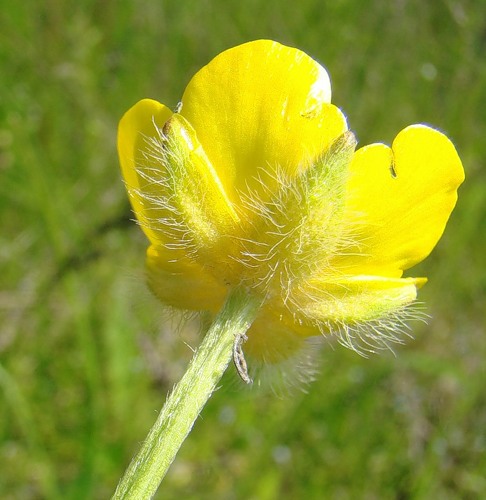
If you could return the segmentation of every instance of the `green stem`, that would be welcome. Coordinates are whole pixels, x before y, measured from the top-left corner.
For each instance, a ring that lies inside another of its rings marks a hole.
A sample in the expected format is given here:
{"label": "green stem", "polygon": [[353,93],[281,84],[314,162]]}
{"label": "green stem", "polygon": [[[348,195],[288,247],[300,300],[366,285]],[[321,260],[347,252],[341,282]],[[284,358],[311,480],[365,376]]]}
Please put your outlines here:
{"label": "green stem", "polygon": [[156,422],[150,431],[141,449],[133,459],[118,486],[112,500],[127,499],[141,500],[152,498],[203,407],[210,397],[228,365],[231,359],[235,337],[246,332],[255,318],[262,301],[241,288],[230,292],[225,304],[209,329],[183,377],[170,394]]}

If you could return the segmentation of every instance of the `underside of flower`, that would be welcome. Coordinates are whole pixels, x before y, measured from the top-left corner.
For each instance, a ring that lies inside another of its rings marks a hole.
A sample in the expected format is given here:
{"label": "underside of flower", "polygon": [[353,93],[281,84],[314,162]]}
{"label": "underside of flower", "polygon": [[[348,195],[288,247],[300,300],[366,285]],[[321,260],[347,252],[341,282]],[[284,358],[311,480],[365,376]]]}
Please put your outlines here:
{"label": "underside of flower", "polygon": [[240,287],[261,298],[263,305],[248,334],[244,350],[263,362],[276,363],[292,357],[309,337],[334,332],[347,347],[373,350],[387,345],[408,329],[406,320],[423,316],[409,307],[426,278],[402,278],[403,271],[425,258],[439,240],[457,197],[456,191],[463,179],[463,168],[452,143],[442,133],[422,125],[409,126],[398,135],[391,148],[379,143],[356,150],[356,141],[339,109],[330,104],[330,81],[324,69],[304,53],[263,39],[223,52],[197,74],[189,84],[176,114],[154,100],[142,100],[127,112],[120,123],[118,142],[121,165],[130,199],[141,226],[151,243],[147,255],[148,282],[153,291],[165,304],[182,309],[218,312],[229,290]]}

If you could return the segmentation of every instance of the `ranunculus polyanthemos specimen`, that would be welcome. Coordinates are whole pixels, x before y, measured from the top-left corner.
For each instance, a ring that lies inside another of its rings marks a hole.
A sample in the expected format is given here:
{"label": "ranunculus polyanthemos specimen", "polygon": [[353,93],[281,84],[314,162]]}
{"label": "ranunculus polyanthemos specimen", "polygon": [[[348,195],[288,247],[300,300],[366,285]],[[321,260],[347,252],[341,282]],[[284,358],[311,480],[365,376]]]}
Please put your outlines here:
{"label": "ranunculus polyanthemos specimen", "polygon": [[445,135],[425,125],[412,125],[399,132],[391,147],[378,143],[359,148],[342,112],[331,103],[330,79],[321,65],[299,50],[261,39],[232,48],[217,56],[191,79],[176,111],[148,98],[137,103],[124,116],[119,125],[118,148],[122,170],[133,209],[150,243],[147,254],[148,284],[161,301],[173,307],[194,311],[219,311],[230,289],[244,287],[247,293],[261,297],[263,305],[249,331],[245,351],[253,357],[274,364],[296,353],[308,337],[335,332],[346,345],[385,346],[415,313],[409,307],[426,278],[402,278],[403,272],[427,257],[440,238],[457,198],[457,189],[465,177],[461,163],[452,143]]}

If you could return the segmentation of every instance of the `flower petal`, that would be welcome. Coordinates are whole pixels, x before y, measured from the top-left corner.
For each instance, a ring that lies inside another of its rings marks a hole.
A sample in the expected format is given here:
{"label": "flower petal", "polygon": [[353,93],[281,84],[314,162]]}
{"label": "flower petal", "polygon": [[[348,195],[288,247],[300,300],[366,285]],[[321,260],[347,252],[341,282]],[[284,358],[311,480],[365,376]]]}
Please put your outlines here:
{"label": "flower petal", "polygon": [[337,137],[347,129],[345,118],[337,108],[329,104],[331,95],[329,78],[326,71],[321,66],[302,51],[267,40],[260,40],[241,45],[221,53],[195,75],[188,85],[183,96],[181,113],[192,124],[211,162],[214,166],[230,198],[235,199],[237,191],[261,190],[257,178],[268,165],[285,169],[292,174],[305,167]]}
{"label": "flower petal", "polygon": [[333,265],[346,274],[370,274],[394,277],[401,277],[403,271],[415,265],[429,255],[443,233],[446,223],[457,200],[457,189],[464,179],[464,173],[461,162],[453,145],[447,137],[438,131],[423,125],[413,125],[400,132],[394,141],[391,149],[383,144],[373,144],[357,151],[350,167],[350,175],[347,186],[347,204],[344,221],[357,235],[355,248],[350,248],[347,255],[333,260]]}
{"label": "flower petal", "polygon": [[164,247],[151,245],[148,249],[146,263],[148,284],[152,291],[164,304],[181,309],[196,311],[207,310],[217,312],[222,305],[227,292],[226,287],[220,285],[218,281],[198,264],[189,259],[185,250],[168,249]]}
{"label": "flower petal", "polygon": [[[265,304],[261,312],[247,332],[248,340],[244,346],[244,351],[254,359],[265,363],[274,364],[281,362],[297,354],[304,344],[305,337],[319,334],[318,330],[314,327],[309,333],[309,328],[299,326],[293,319],[288,310],[280,307],[278,303]],[[300,331],[305,330],[305,335]]]}
{"label": "flower petal", "polygon": [[159,172],[161,167],[159,158],[154,157],[153,142],[166,123],[172,115],[172,111],[164,105],[154,100],[146,99],[140,101],[127,111],[120,121],[118,131],[118,151],[122,172],[132,207],[146,235],[151,242],[157,244],[162,244],[166,242],[167,238],[162,231],[150,222],[155,219],[162,219],[166,217],[166,213],[156,201],[164,194],[162,186],[153,180],[154,172]]}

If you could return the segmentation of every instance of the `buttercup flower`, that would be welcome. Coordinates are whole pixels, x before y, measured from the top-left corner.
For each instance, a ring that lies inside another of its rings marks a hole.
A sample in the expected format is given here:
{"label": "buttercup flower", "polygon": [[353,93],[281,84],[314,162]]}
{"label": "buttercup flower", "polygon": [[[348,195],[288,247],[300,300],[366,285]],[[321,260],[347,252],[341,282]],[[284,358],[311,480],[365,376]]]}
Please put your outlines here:
{"label": "buttercup flower", "polygon": [[119,125],[118,146],[121,167],[133,209],[150,243],[147,253],[147,276],[151,289],[165,303],[179,309],[216,312],[221,309],[229,290],[239,287],[262,299],[261,311],[248,331],[244,352],[270,364],[285,360],[298,351],[308,337],[334,333],[348,346],[379,347],[394,339],[414,310],[409,307],[416,299],[417,289],[425,283],[426,278],[403,278],[403,272],[428,256],[443,232],[457,197],[457,189],[464,178],[462,164],[450,140],[441,133],[425,125],[413,125],[401,131],[390,146],[375,143],[356,150],[356,141],[342,112],[331,103],[331,86],[326,70],[303,52],[268,40],[247,43],[221,53],[191,79],[175,112],[154,100],[141,100],[124,115]]}

